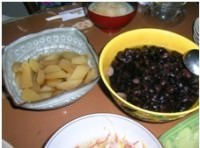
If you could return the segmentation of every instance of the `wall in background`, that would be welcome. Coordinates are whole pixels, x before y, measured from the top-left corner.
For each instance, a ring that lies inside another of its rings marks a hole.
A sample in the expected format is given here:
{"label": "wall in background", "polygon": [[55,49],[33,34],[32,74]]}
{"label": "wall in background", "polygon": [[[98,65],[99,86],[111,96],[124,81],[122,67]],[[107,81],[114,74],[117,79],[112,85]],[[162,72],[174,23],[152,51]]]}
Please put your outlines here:
{"label": "wall in background", "polygon": [[16,17],[21,17],[29,15],[29,14],[24,4],[22,3],[24,2],[2,2],[2,14],[7,16]]}

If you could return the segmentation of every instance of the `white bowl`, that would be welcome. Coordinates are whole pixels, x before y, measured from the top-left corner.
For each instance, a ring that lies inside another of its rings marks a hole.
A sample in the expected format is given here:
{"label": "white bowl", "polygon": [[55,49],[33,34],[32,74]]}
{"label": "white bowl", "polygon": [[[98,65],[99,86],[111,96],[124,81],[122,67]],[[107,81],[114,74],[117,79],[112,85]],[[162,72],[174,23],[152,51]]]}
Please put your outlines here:
{"label": "white bowl", "polygon": [[89,54],[89,60],[88,64],[94,68],[98,71],[98,59],[97,55],[87,40],[87,38],[81,32],[74,28],[68,27],[70,28],[61,28],[49,29],[38,33],[34,33],[23,37],[18,39],[12,43],[5,47],[3,57],[3,75],[5,82],[6,87],[11,96],[14,103],[17,106],[28,109],[40,110],[47,109],[51,109],[70,104],[71,103],[77,100],[86,93],[91,90],[98,81],[99,77],[87,84],[76,89],[45,100],[40,101],[36,102],[28,102],[22,103],[24,102],[21,96],[21,90],[17,85],[15,79],[14,73],[12,71],[12,66],[14,62],[19,61],[23,61],[28,59],[37,57],[42,54],[65,51],[71,51],[76,52],[82,54]]}
{"label": "white bowl", "polygon": [[144,127],[135,121],[125,117],[118,115],[105,113],[105,114],[97,113],[99,114],[93,114],[84,116],[74,120],[65,125],[56,132],[49,140],[45,146],[45,148],[73,148],[77,147],[82,148],[81,146],[85,145],[91,145],[95,143],[100,140],[100,141],[105,140],[106,137],[112,139],[112,135],[116,140],[116,135],[119,139],[123,139],[126,140],[130,143],[134,143],[139,140],[138,147],[143,145],[139,145],[139,143],[144,145],[149,148],[160,148],[162,147],[158,140]]}

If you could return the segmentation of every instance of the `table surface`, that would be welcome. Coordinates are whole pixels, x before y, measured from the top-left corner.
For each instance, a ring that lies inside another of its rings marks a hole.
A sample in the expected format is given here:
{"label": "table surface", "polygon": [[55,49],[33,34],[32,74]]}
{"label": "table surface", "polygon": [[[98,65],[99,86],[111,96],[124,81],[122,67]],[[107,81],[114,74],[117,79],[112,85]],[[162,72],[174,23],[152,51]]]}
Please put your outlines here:
{"label": "table surface", "polygon": [[[157,137],[158,137],[173,126],[186,118],[190,115],[177,120],[164,123],[151,123],[137,120],[124,113],[121,109],[112,102],[112,99],[107,96],[102,89],[102,86],[98,83],[93,89],[79,100],[67,106],[52,110],[42,111],[34,111],[17,108],[11,105],[9,98],[2,95],[2,138],[9,142],[16,148],[35,148],[42,147],[55,132],[61,127],[70,121],[84,115],[95,113],[111,113],[125,116],[137,121],[148,129]],[[132,21],[118,32],[113,34],[108,34],[103,32],[95,26],[81,30],[87,37],[90,43],[98,54],[109,40],[121,33],[129,30],[141,28],[156,28],[169,30],[182,35],[192,40],[192,28],[194,20],[198,17],[199,4],[190,2],[186,6],[186,15],[184,20],[178,24],[172,25],[161,22],[150,16],[138,12]],[[81,18],[63,22],[60,20],[56,20],[49,22],[45,21],[45,18],[53,15],[62,9],[60,8],[53,11],[51,9],[43,13],[36,14],[13,22],[7,23],[2,25],[2,44],[6,45],[20,37],[31,33],[38,32],[45,29],[59,27],[69,27],[80,21],[87,19],[85,18]]]}

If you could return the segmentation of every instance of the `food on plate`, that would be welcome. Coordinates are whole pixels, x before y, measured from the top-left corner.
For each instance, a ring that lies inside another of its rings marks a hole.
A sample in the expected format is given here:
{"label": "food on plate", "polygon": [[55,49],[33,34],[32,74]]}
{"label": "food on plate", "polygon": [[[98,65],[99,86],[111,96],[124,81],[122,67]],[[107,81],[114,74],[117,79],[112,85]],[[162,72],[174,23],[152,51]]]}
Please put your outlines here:
{"label": "food on plate", "polygon": [[18,86],[21,90],[21,95],[24,100],[29,102],[36,101],[48,98],[56,95],[61,93],[65,91],[69,91],[87,83],[93,80],[97,77],[97,71],[88,64],[88,55],[81,55],[77,53],[73,52],[62,52],[60,53],[54,53],[50,54],[42,55],[35,59],[29,59],[26,61],[20,62],[16,62],[12,65],[12,69],[15,75],[15,78]]}
{"label": "food on plate", "polygon": [[76,146],[75,148],[146,148],[145,144],[142,141],[138,140],[133,142],[129,142],[125,137],[121,138],[119,138],[117,134],[110,134],[110,133],[105,137],[99,138],[92,141],[87,142]]}
{"label": "food on plate", "polygon": [[88,9],[93,12],[101,15],[112,17],[125,15],[131,13],[133,11],[133,7],[130,6],[130,4],[123,2],[95,2],[90,5]]}
{"label": "food on plate", "polygon": [[198,98],[199,86],[199,78],[188,71],[185,67],[182,61],[182,55],[175,51],[166,49],[162,47],[152,46],[144,46],[142,47],[128,48],[123,51],[118,52],[114,60],[112,61],[111,66],[108,70],[108,74],[111,86],[119,96],[131,103],[144,109],[159,112],[175,112],[184,111],[192,107],[192,105],[196,102]]}

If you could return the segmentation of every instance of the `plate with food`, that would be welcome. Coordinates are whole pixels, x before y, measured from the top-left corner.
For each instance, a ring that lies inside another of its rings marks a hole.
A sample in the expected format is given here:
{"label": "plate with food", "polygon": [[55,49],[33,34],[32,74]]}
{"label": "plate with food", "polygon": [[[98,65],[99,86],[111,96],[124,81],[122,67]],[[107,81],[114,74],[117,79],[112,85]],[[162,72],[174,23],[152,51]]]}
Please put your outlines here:
{"label": "plate with food", "polygon": [[106,113],[98,113],[96,114],[92,114],[80,117],[68,123],[59,129],[49,140],[45,146],[45,148],[55,148],[53,147],[61,148],[68,147],[73,148],[77,148],[108,147],[120,147],[143,148],[161,148],[161,145],[155,136],[147,129],[135,121],[126,117],[118,115]]}
{"label": "plate with food", "polygon": [[98,60],[96,52],[89,43],[85,35],[73,27],[67,27],[61,28],[48,29],[35,33],[24,36],[11,43],[5,47],[3,57],[3,75],[6,87],[11,97],[12,103],[17,107],[34,110],[42,110],[53,109],[70,104],[76,101],[92,89],[99,79],[98,72]]}

